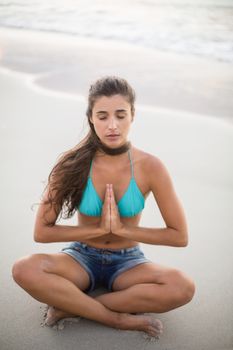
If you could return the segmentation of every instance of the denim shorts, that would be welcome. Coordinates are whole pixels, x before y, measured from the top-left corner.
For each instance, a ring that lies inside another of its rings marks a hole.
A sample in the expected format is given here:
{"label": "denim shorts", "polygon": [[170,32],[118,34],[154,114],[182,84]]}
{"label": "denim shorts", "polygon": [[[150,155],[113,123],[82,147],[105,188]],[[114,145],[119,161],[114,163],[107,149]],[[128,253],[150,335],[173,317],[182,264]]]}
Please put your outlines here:
{"label": "denim shorts", "polygon": [[90,278],[90,285],[87,292],[93,291],[96,287],[100,286],[104,286],[110,291],[112,291],[112,285],[116,277],[123,272],[137,265],[151,261],[144,257],[144,253],[140,250],[139,246],[131,247],[133,248],[116,249],[94,248],[84,243],[78,242],[71,242],[67,247],[63,248],[61,252],[69,255],[75,259],[87,272]]}

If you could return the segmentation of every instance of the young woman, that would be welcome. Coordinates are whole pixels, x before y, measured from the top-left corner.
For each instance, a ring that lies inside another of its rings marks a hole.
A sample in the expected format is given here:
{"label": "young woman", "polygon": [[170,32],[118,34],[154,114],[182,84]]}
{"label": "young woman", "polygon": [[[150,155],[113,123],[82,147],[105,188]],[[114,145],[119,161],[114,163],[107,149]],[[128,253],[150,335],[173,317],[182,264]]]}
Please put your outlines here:
{"label": "young woman", "polygon": [[[155,245],[164,245],[182,247],[187,246],[188,236],[186,218],[181,204],[176,194],[169,174],[163,162],[157,157],[134,147],[128,140],[128,134],[135,115],[135,93],[126,80],[111,75],[98,80],[90,87],[87,114],[90,130],[87,136],[75,147],[62,155],[50,173],[45,191],[37,213],[34,232],[35,242],[71,242],[61,252],[54,254],[35,254],[21,259],[13,265],[13,279],[35,299],[50,306],[47,313],[46,323],[50,326],[62,318],[77,315],[120,329],[141,330],[155,337],[162,333],[162,323],[151,316],[137,313],[163,313],[188,303],[194,297],[194,282],[182,272],[174,268],[162,266],[147,259],[139,247],[139,242]],[[140,227],[139,223],[145,200],[151,191],[167,226],[162,228],[152,228]],[[58,216],[70,217],[78,211],[78,226],[56,225]],[[101,284],[108,288],[110,292],[93,298],[87,293]]]}

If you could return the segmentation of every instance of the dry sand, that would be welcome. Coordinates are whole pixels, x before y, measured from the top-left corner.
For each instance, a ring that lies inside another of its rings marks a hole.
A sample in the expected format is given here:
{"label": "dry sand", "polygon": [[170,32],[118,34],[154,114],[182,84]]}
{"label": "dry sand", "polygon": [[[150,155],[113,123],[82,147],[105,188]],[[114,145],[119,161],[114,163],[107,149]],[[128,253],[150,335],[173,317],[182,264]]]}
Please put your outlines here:
{"label": "dry sand", "polygon": [[[15,260],[24,255],[40,252],[56,252],[62,247],[63,243],[41,244],[33,242],[32,234],[36,211],[31,211],[31,205],[39,200],[49,171],[60,153],[74,145],[85,133],[84,115],[86,106],[82,97],[72,98],[35,89],[22,74],[10,73],[3,70],[0,73],[0,105],[1,179],[0,183],[2,199],[1,212],[1,279],[0,304],[1,308],[0,323],[0,350],[51,349],[96,349],[107,350],[112,349],[203,350],[233,350],[233,291],[232,236],[233,218],[231,209],[233,198],[233,128],[230,124],[196,114],[136,105],[137,112],[130,139],[136,146],[154,154],[162,159],[171,173],[175,187],[185,209],[189,225],[190,242],[188,247],[184,248],[161,247],[142,244],[143,249],[148,257],[156,262],[181,269],[194,278],[197,286],[196,294],[192,302],[185,306],[164,314],[157,315],[164,323],[165,333],[157,343],[151,342],[139,332],[115,330],[85,319],[80,319],[78,323],[68,323],[62,331],[40,326],[43,319],[43,306],[28,295],[13,282],[11,275],[11,267]],[[149,197],[142,218],[141,225],[151,227],[165,226],[159,211],[151,196]],[[76,225],[76,218],[72,218],[68,223]]]}

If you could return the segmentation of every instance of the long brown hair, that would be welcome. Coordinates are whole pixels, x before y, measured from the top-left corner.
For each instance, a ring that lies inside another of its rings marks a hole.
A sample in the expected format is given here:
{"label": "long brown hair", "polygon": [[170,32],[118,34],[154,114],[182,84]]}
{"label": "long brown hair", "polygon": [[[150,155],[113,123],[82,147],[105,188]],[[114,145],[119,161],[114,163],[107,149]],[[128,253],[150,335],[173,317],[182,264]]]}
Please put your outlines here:
{"label": "long brown hair", "polygon": [[[57,215],[60,213],[61,218],[69,218],[73,216],[81,201],[82,196],[87,180],[91,162],[96,152],[100,147],[101,142],[96,133],[93,125],[90,120],[92,115],[92,109],[97,99],[103,96],[112,96],[116,94],[119,94],[125,97],[130,104],[132,114],[134,114],[135,92],[126,80],[115,76],[105,76],[91,84],[88,97],[88,105],[86,113],[90,129],[86,137],[79,142],[75,147],[63,153],[60,157],[48,176],[48,181],[44,192],[48,189],[47,199],[42,202],[46,204],[50,205],[49,211],[53,205]],[[54,224],[52,223],[46,222],[49,224]]]}

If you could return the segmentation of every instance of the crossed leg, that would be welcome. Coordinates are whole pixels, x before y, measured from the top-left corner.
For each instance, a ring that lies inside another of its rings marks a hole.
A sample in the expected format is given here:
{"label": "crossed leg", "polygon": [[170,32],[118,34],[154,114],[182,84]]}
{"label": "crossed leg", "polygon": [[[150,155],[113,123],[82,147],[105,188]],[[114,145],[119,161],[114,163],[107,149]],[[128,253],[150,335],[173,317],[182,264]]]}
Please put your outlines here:
{"label": "crossed leg", "polygon": [[149,312],[160,313],[168,311],[181,306],[189,302],[193,297],[195,291],[195,287],[193,281],[181,271],[152,263],[143,263],[120,274],[115,280],[112,287],[113,291],[112,293],[107,293],[94,298],[110,309],[115,311],[132,313],[143,312]]}
{"label": "crossed leg", "polygon": [[12,272],[14,280],[26,291],[33,297],[39,301],[53,306],[60,314],[60,318],[64,317],[68,314],[77,315],[100,322],[108,326],[121,329],[127,329],[144,331],[153,336],[156,336],[161,333],[161,325],[159,321],[154,319],[150,316],[132,315],[128,313],[120,312],[111,310],[98,300],[87,295],[83,291],[87,289],[90,283],[89,277],[86,271],[82,268],[80,264],[71,257],[63,253],[57,254],[37,254],[21,259],[14,264]]}
{"label": "crossed leg", "polygon": [[[176,308],[186,304],[192,299],[195,291],[195,286],[192,280],[181,271],[152,263],[143,263],[120,274],[115,280],[113,284],[113,292],[100,295],[94,298],[109,309],[113,311],[124,313],[144,313],[148,312],[155,313],[162,313]],[[64,312],[56,310],[52,310],[52,314],[59,318],[71,316]]]}

